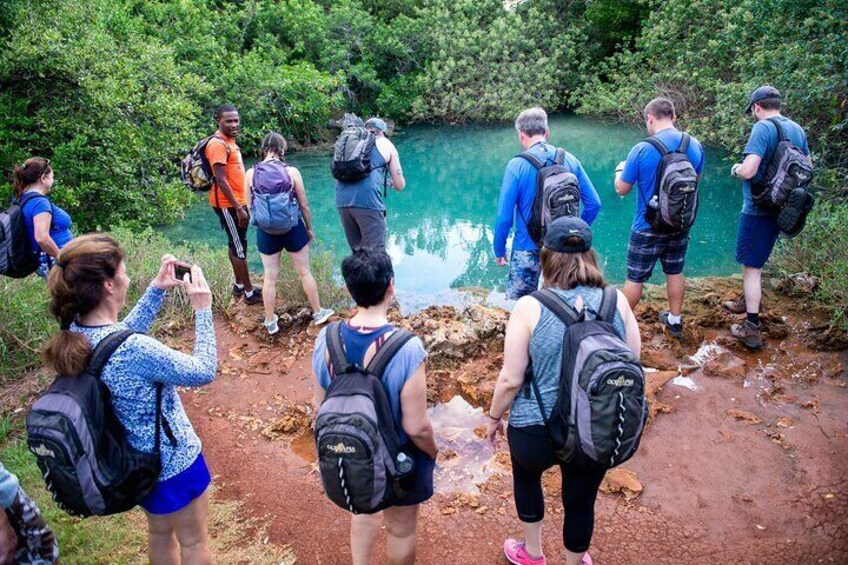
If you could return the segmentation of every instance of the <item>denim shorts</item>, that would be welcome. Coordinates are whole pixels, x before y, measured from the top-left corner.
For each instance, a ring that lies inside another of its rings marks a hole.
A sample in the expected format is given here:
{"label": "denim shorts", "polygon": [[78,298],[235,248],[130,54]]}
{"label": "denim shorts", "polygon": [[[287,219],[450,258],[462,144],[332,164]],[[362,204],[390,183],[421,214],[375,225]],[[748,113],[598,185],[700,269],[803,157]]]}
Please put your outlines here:
{"label": "denim shorts", "polygon": [[511,254],[509,271],[506,289],[506,297],[511,300],[517,300],[523,296],[530,294],[538,289],[539,281],[541,272],[540,251],[531,251],[513,250]]}
{"label": "denim shorts", "polygon": [[168,479],[155,483],[154,487],[142,501],[139,505],[149,513],[158,515],[169,514],[181,510],[205,492],[211,481],[209,470],[201,453],[187,469]]}
{"label": "denim shorts", "polygon": [[667,275],[677,275],[683,272],[690,237],[688,232],[668,234],[645,231],[635,231],[631,233],[627,257],[627,280],[637,283],[643,283],[649,280],[658,259],[662,263],[663,272]]}
{"label": "denim shorts", "polygon": [[737,236],[736,261],[744,266],[759,269],[763,267],[771,254],[780,232],[775,216],[768,215],[764,216],[741,213]]}
{"label": "denim shorts", "polygon": [[267,233],[261,229],[257,228],[256,235],[257,247],[260,253],[264,255],[274,255],[281,252],[284,248],[289,253],[297,253],[309,243],[309,237],[302,219],[296,226],[284,234],[276,235]]}

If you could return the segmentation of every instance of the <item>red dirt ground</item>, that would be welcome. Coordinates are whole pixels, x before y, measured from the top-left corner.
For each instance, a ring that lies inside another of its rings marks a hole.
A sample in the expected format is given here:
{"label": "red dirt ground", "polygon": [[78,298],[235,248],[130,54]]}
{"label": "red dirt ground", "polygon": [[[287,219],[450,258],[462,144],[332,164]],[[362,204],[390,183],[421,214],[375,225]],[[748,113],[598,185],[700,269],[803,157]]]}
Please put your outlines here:
{"label": "red dirt ground", "polygon": [[[790,338],[769,340],[767,350],[754,356],[731,345],[724,329],[699,330],[681,346],[671,343],[652,322],[644,325],[646,358],[660,365],[692,364],[686,356],[696,351],[701,339],[725,343],[733,354],[710,365],[711,377],[698,368],[689,374],[700,389],[695,391],[668,383],[656,392],[660,413],[645,433],[639,453],[624,466],[634,472],[645,488],[639,497],[628,501],[620,494],[600,494],[596,507],[596,525],[591,551],[598,565],[732,563],[737,564],[848,563],[848,394],[844,369],[846,353],[811,352],[800,339],[811,322],[793,313],[785,327]],[[349,563],[348,515],[325,500],[313,465],[314,447],[308,432],[270,434],[281,439],[271,440],[261,431],[284,413],[293,417],[282,424],[300,430],[296,405],[309,405],[312,387],[310,356],[315,329],[291,333],[272,341],[255,332],[239,333],[226,322],[217,322],[220,373],[212,387],[182,393],[188,413],[204,443],[204,452],[222,496],[245,501],[248,511],[268,518],[270,543],[292,545],[299,563],[322,564]],[[508,474],[488,480],[478,499],[439,495],[423,506],[419,528],[419,563],[506,564],[500,549],[504,537],[521,535],[511,496],[511,479]],[[561,506],[557,479],[544,481],[549,502],[543,544],[550,563],[561,563]],[[490,351],[442,372],[439,382],[454,380],[470,369],[493,381],[498,373]],[[655,312],[642,310],[643,318],[650,320]],[[374,562],[383,563],[381,545]],[[713,327],[730,320],[714,319]]]}

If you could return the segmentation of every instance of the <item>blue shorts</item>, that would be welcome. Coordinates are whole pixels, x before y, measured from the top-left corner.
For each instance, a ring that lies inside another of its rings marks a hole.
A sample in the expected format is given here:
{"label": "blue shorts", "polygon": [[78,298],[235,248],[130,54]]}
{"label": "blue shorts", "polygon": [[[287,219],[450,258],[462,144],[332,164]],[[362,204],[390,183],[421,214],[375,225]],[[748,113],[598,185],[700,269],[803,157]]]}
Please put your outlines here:
{"label": "blue shorts", "polygon": [[428,500],[433,496],[434,490],[434,476],[435,460],[430,457],[410,442],[410,443],[403,447],[406,452],[413,456],[415,473],[415,483],[413,488],[399,501],[395,502],[389,506],[410,506],[424,502]]}
{"label": "blue shorts", "polygon": [[261,229],[257,229],[257,247],[260,253],[266,255],[274,255],[281,252],[284,248],[288,253],[296,253],[305,247],[309,242],[309,237],[302,218],[297,225],[285,234],[278,235],[268,234]]}
{"label": "blue shorts", "polygon": [[643,283],[650,279],[657,260],[661,261],[663,272],[667,275],[677,275],[683,272],[690,237],[688,232],[669,234],[664,234],[645,231],[633,231],[631,235],[628,248],[627,259],[627,280],[636,283]]}
{"label": "blue shorts", "polygon": [[511,254],[509,271],[506,289],[506,297],[511,300],[517,300],[522,297],[536,291],[538,288],[541,271],[540,255],[540,251],[531,251],[513,250]]}
{"label": "blue shorts", "polygon": [[169,514],[181,510],[205,492],[211,481],[211,477],[203,456],[202,452],[186,470],[170,478],[160,482],[156,482],[153,488],[139,505],[149,513],[158,515]]}
{"label": "blue shorts", "polygon": [[771,215],[761,216],[742,213],[740,217],[737,236],[736,261],[744,266],[758,269],[762,269],[769,257],[780,233],[776,217]]}

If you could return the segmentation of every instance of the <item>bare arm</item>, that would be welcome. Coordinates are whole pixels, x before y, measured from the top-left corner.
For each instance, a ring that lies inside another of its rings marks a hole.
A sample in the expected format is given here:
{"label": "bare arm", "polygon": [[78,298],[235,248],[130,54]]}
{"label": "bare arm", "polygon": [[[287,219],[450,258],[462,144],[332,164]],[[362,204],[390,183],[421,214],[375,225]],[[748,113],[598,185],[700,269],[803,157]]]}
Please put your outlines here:
{"label": "bare arm", "polygon": [[731,170],[731,175],[740,178],[745,180],[749,180],[755,176],[763,159],[758,155],[749,152],[745,157],[742,163],[733,166]]}
{"label": "bare arm", "polygon": [[416,370],[412,377],[405,384],[400,395],[402,414],[402,427],[413,443],[432,458],[436,458],[438,450],[432,425],[426,412],[427,408],[427,399],[425,366],[423,362]]}
{"label": "bare arm", "polygon": [[302,176],[298,169],[291,167],[287,167],[287,170],[292,181],[305,226],[308,231],[312,231],[313,225],[308,201]]}
{"label": "bare arm", "polygon": [[489,413],[494,418],[501,418],[523,385],[525,378],[525,372],[530,362],[529,353],[529,347],[530,339],[533,329],[538,322],[541,311],[539,303],[531,297],[523,297],[516,304],[510,317],[506,331],[504,349],[504,364],[498,377]]}
{"label": "bare arm", "polygon": [[616,177],[614,185],[617,193],[621,196],[626,196],[632,189],[634,185],[633,183],[627,183],[621,179],[621,173],[616,173]]}
{"label": "bare arm", "polygon": [[401,191],[404,189],[406,182],[403,173],[398,152],[395,146],[388,139],[380,138],[385,142],[384,149],[388,151],[387,165],[392,182],[392,188],[397,191]]}
{"label": "bare arm", "polygon": [[637,321],[635,316],[630,307],[626,297],[620,290],[617,290],[618,295],[617,304],[617,308],[622,317],[625,328],[625,342],[628,348],[639,358],[641,354],[641,338]]}
{"label": "bare arm", "polygon": [[55,242],[50,235],[50,229],[52,221],[52,214],[48,212],[43,212],[33,217],[34,229],[34,234],[36,241],[43,251],[53,258],[57,258],[59,253],[59,249]]}
{"label": "bare arm", "polygon": [[252,168],[245,172],[245,184],[246,190],[244,191],[245,197],[246,207],[250,208],[252,204],[252,191],[253,183],[254,169]]}

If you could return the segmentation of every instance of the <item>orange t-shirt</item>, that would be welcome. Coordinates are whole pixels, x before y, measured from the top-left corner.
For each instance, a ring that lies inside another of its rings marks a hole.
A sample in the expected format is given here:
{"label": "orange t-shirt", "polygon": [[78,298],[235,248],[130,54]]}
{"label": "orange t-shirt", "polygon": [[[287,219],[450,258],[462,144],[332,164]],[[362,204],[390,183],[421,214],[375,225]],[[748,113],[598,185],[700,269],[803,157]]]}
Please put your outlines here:
{"label": "orange t-shirt", "polygon": [[[228,183],[234,195],[240,206],[245,206],[244,190],[245,170],[240,150],[234,139],[223,135],[219,132],[206,144],[205,154],[211,165],[221,164],[225,166],[225,175]],[[209,201],[212,206],[218,208],[233,208],[232,204],[220,188],[214,183],[209,195]]]}

